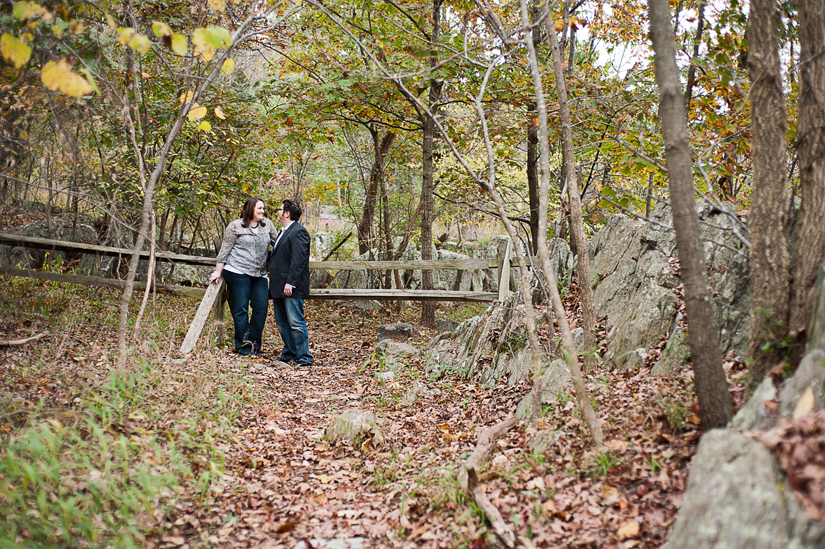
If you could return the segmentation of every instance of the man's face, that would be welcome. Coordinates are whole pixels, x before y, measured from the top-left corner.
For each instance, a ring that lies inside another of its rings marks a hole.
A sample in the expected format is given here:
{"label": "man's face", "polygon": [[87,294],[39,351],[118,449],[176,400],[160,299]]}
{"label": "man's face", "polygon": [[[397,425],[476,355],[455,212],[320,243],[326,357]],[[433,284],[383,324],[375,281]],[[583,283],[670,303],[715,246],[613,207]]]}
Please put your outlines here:
{"label": "man's face", "polygon": [[276,211],[278,215],[278,220],[282,225],[286,225],[289,222],[290,218],[290,214],[283,209],[283,205],[281,205]]}

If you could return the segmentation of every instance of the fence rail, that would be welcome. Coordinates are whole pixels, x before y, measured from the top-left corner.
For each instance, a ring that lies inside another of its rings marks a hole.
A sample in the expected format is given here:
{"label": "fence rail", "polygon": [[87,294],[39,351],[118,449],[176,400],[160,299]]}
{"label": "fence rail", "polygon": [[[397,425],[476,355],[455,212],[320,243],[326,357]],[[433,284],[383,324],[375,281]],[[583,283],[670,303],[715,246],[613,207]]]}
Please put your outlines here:
{"label": "fence rail", "polygon": [[[310,270],[457,270],[461,271],[494,268],[498,269],[499,292],[391,289],[349,289],[327,288],[310,290],[309,299],[332,300],[386,300],[490,302],[503,299],[509,289],[515,289],[510,270],[514,262],[511,258],[511,247],[508,241],[499,242],[496,259],[467,259],[388,261],[330,261],[322,262],[310,261]],[[181,352],[187,354],[193,349],[208,318],[211,309],[216,320],[224,317],[225,287],[222,280],[220,284],[210,285],[207,289],[166,284],[155,284],[156,290],[163,293],[203,299],[186,336]],[[111,257],[128,257],[134,252],[128,249],[45,239],[5,233],[0,233],[0,244],[40,249],[55,250],[71,253],[92,254]],[[121,289],[125,287],[125,280],[0,267],[0,275],[12,276]],[[215,258],[156,252],[156,260],[211,268],[215,263]],[[135,289],[145,289],[145,283],[135,283]],[[140,253],[142,259],[149,259],[149,252],[144,251]]]}

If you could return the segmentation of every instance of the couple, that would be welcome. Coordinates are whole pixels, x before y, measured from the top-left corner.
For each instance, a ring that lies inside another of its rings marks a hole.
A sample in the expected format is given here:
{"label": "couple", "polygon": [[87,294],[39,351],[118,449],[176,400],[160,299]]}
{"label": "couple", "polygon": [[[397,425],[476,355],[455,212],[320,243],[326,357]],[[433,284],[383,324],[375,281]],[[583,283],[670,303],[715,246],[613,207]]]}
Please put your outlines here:
{"label": "couple", "polygon": [[[230,223],[226,228],[217,261],[216,269],[210,276],[210,283],[216,283],[222,275],[227,284],[235,332],[235,352],[245,356],[259,357],[262,335],[267,313],[267,303],[271,296],[276,323],[284,345],[281,355],[276,359],[285,363],[294,362],[302,366],[310,366],[314,363],[308,347],[308,332],[302,305],[309,294],[309,262],[310,238],[306,229],[297,222],[303,212],[297,201],[283,200],[276,217],[283,228],[279,233],[272,222],[264,216],[264,201],[254,197],[247,200],[242,208],[240,218]],[[269,257],[269,285],[265,269]],[[270,243],[274,249],[268,254]]]}

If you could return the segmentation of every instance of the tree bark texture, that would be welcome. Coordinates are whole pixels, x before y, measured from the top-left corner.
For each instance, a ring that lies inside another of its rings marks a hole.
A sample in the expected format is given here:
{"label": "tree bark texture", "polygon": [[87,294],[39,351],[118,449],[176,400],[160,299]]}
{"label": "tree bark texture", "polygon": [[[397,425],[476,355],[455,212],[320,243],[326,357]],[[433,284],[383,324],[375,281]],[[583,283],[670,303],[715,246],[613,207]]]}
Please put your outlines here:
{"label": "tree bark texture", "polygon": [[[423,131],[422,160],[422,192],[421,247],[422,259],[432,259],[433,240],[432,235],[432,226],[434,211],[434,139],[437,128],[434,120],[425,114],[422,121]],[[443,82],[434,78],[430,82],[428,94],[428,107],[433,116],[436,116],[443,86]],[[432,7],[432,43],[437,45],[440,37],[440,28],[442,0],[433,0]],[[425,302],[422,305],[420,323],[424,326],[431,327],[435,325],[435,303]],[[425,269],[422,273],[422,289],[431,291],[434,287],[433,272]],[[431,69],[435,69],[437,52],[433,50],[433,55],[430,60]]]}
{"label": "tree bark texture", "polygon": [[791,270],[793,282],[791,292],[790,335],[800,337],[804,343],[804,331],[810,321],[813,291],[819,266],[825,259],[825,232],[822,227],[822,217],[825,210],[825,55],[825,0],[800,0],[799,7],[800,60],[799,111],[798,135],[801,207],[799,215],[799,227],[794,248]]}
{"label": "tree bark texture", "polygon": [[675,41],[667,0],[649,0],[650,31],[654,51],[655,71],[659,94],[659,113],[665,146],[670,195],[673,211],[673,221],[684,286],[686,313],[689,326],[689,342],[701,419],[703,429],[724,427],[731,418],[731,401],[723,368],[707,275],[700,227],[695,205],[691,150],[678,71],[675,61]]}
{"label": "tree bark texture", "polygon": [[359,249],[359,254],[365,254],[371,247],[372,226],[375,214],[378,192],[383,186],[385,160],[397,134],[388,131],[379,142],[377,130],[370,129],[370,133],[373,140],[374,156],[373,164],[370,174],[370,180],[365,198],[362,216],[358,224],[357,230]]}
{"label": "tree bark texture", "polygon": [[750,216],[751,244],[749,262],[752,303],[750,316],[751,328],[748,356],[753,362],[751,370],[756,380],[761,380],[773,366],[781,360],[779,343],[785,338],[789,314],[789,255],[787,245],[787,212],[788,208],[787,171],[787,136],[785,103],[778,51],[779,43],[779,13],[776,0],[752,0],[747,29],[749,75],[751,82],[750,94],[752,117],[752,153],[753,171],[751,212]]}
{"label": "tree bark texture", "polygon": [[558,101],[562,140],[563,172],[568,192],[570,211],[570,225],[578,260],[577,271],[583,323],[585,362],[585,370],[593,369],[598,358],[594,353],[597,345],[595,332],[596,322],[590,269],[588,240],[585,234],[581,199],[578,182],[578,178],[572,132],[572,124],[567,95],[566,80],[559,43],[550,17],[546,17],[545,22],[552,58]]}

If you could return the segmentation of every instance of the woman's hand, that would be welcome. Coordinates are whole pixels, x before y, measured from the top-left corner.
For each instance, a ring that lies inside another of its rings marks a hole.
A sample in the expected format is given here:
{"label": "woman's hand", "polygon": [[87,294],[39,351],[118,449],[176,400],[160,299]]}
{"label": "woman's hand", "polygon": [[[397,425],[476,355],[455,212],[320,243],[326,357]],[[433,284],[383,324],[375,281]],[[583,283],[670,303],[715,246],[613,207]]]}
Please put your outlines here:
{"label": "woman's hand", "polygon": [[217,282],[221,277],[224,264],[218,264],[215,270],[210,276],[210,284],[213,284]]}

